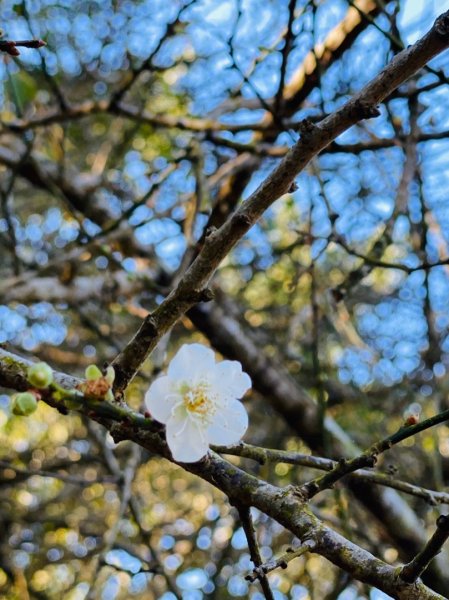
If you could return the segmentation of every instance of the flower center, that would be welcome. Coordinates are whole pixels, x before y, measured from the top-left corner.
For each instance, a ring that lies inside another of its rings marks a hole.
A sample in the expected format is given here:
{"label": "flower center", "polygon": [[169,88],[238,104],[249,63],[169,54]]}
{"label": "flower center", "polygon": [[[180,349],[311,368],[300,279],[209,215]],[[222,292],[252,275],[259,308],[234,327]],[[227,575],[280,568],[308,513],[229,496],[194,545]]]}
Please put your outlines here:
{"label": "flower center", "polygon": [[186,409],[194,416],[204,417],[214,412],[214,403],[211,398],[209,387],[205,383],[200,383],[193,387],[189,387],[183,391],[183,399]]}

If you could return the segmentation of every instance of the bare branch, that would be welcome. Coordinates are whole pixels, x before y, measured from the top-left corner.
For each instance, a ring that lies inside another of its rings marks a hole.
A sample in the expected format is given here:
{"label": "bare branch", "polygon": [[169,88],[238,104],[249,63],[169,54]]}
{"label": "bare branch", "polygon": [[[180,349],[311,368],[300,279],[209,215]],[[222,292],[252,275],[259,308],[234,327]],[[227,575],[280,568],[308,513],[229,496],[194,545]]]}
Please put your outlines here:
{"label": "bare branch", "polygon": [[400,578],[409,583],[412,583],[416,581],[428,566],[432,559],[440,552],[443,545],[449,537],[449,516],[445,515],[441,515],[436,521],[437,529],[424,549],[409,563],[403,567],[400,573]]}
{"label": "bare branch", "polygon": [[274,560],[266,562],[254,568],[251,575],[248,575],[244,578],[249,581],[254,581],[262,575],[264,575],[278,568],[285,569],[287,568],[289,562],[304,555],[306,552],[313,552],[314,544],[311,540],[306,542],[297,549],[290,548],[282,555]]}
{"label": "bare branch", "polygon": [[203,249],[172,293],[142,324],[138,332],[113,362],[117,374],[116,389],[121,392],[134,376],[142,363],[155,347],[160,339],[187,310],[200,299],[202,291],[223,259],[270,205],[287,191],[297,174],[307,165],[310,160],[344,131],[362,119],[378,115],[377,105],[433,57],[449,47],[449,11],[439,17],[430,31],[415,44],[402,52],[353,98],[318,124],[303,128],[302,136],[271,174],[240,208],[220,229],[207,237]]}
{"label": "bare branch", "polygon": [[[262,561],[251,514],[250,507],[244,506],[237,504],[236,506],[248,543],[251,559],[255,566],[255,570],[262,566]],[[274,597],[270,587],[268,579],[265,572],[262,570],[258,570],[256,577],[260,582],[266,600],[274,600]]]}

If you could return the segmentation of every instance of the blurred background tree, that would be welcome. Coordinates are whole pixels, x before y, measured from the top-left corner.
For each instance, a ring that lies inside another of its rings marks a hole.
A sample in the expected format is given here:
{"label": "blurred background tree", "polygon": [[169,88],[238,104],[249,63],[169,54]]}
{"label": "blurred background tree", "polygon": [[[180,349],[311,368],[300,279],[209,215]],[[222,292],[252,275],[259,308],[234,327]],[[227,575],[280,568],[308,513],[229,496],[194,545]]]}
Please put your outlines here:
{"label": "blurred background tree", "polygon": [[[0,6],[1,24],[6,39],[45,39],[45,49],[21,49],[19,57],[3,53],[0,65],[0,344],[5,350],[46,361],[58,370],[80,377],[89,363],[109,364],[133,336],[145,316],[162,302],[203,246],[206,229],[220,226],[262,181],[296,141],[304,118],[316,122],[342,105],[401,50],[424,34],[449,2],[358,0],[105,0],[101,1],[5,0]],[[410,414],[423,419],[448,408],[449,330],[449,207],[447,54],[443,53],[387,98],[377,119],[361,121],[333,142],[301,172],[290,192],[271,207],[222,263],[211,284],[215,300],[194,306],[163,339],[126,390],[126,403],[141,411],[143,393],[184,341],[208,344],[224,357],[240,361],[253,380],[253,392],[244,399],[251,418],[245,442],[294,452],[332,457],[349,456],[396,431]],[[29,419],[11,414],[9,390],[0,388],[0,599],[157,598],[184,599],[264,598],[260,586],[245,579],[253,566],[239,516],[217,489],[127,440],[117,445],[103,427],[83,415],[62,415],[43,403]],[[410,559],[423,547],[449,500],[449,434],[444,425],[415,436],[380,457],[375,471],[422,488],[397,491],[352,478],[313,498],[310,509],[326,523],[392,566]],[[316,554],[306,554],[268,577],[275,600],[386,598],[385,594],[357,581]],[[237,456],[232,461],[278,486],[304,483],[318,474],[314,468],[275,462],[261,465]],[[268,561],[299,541],[260,511],[253,511],[262,560]],[[449,589],[449,574],[435,560],[424,579],[441,594]]]}

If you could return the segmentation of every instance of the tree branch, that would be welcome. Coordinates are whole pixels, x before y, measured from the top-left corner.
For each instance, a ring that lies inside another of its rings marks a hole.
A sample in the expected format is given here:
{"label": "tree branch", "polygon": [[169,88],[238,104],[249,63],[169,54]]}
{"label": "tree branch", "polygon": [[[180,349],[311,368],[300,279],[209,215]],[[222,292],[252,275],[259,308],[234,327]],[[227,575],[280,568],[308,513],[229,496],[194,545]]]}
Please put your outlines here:
{"label": "tree branch", "polygon": [[[245,507],[254,506],[278,522],[304,542],[312,540],[314,551],[326,558],[358,580],[374,586],[395,598],[411,600],[444,600],[444,597],[432,591],[420,582],[406,583],[398,576],[397,569],[386,564],[319,521],[292,489],[280,489],[247,473],[212,452],[200,461],[181,465],[187,470],[215,486],[229,497],[231,503]],[[89,418],[98,421],[108,429],[116,442],[129,439],[150,451],[172,460],[165,441],[161,435],[154,430],[155,424],[150,420],[127,408],[106,402],[90,402],[88,398],[81,395],[77,410]],[[26,369],[29,362],[14,356],[0,348],[0,385],[21,389],[27,389]],[[69,382],[67,389],[68,397],[72,398],[71,392],[74,379],[55,372],[55,380],[59,382]],[[55,402],[50,395],[43,400],[60,407],[65,405],[60,401]]]}
{"label": "tree branch", "polygon": [[[262,560],[251,515],[250,507],[237,504],[236,506],[248,543],[251,558],[257,570],[262,564]],[[266,600],[274,600],[274,597],[270,587],[268,579],[264,570],[259,570],[256,577],[259,580]]]}
{"label": "tree branch", "polygon": [[318,153],[348,128],[364,118],[370,118],[379,114],[377,104],[389,96],[392,92],[432,58],[449,46],[449,11],[439,17],[429,32],[420,40],[394,57],[392,61],[369,83],[355,96],[340,108],[316,125],[305,123],[302,129],[301,137],[271,174],[236,212],[226,222],[218,231],[210,232],[201,251],[178,285],[158,308],[145,319],[137,333],[113,362],[117,374],[116,391],[123,391],[161,338],[187,310],[199,300],[211,277],[223,259],[271,204],[288,191],[295,177],[309,162]]}
{"label": "tree branch", "polygon": [[424,549],[409,563],[402,568],[400,576],[403,580],[409,583],[413,583],[417,580],[427,567],[432,559],[440,552],[443,545],[449,537],[449,515],[442,515],[436,520],[437,529]]}

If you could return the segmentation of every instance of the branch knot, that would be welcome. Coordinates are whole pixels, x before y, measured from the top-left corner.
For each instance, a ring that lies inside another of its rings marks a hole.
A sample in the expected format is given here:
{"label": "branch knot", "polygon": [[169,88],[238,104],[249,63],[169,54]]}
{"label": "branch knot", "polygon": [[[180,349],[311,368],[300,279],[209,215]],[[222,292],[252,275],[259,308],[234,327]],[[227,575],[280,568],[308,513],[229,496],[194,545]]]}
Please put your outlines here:
{"label": "branch knot", "polygon": [[309,138],[313,133],[316,129],[317,126],[308,118],[301,120],[297,127],[297,129],[300,135],[302,140]]}
{"label": "branch knot", "polygon": [[360,100],[356,100],[354,103],[353,109],[356,116],[361,119],[368,119],[377,117],[381,115],[380,110],[378,106],[366,101]]}
{"label": "branch knot", "polygon": [[445,37],[449,35],[449,11],[446,11],[446,12],[439,16],[436,20],[434,25],[435,31],[438,35]]}

